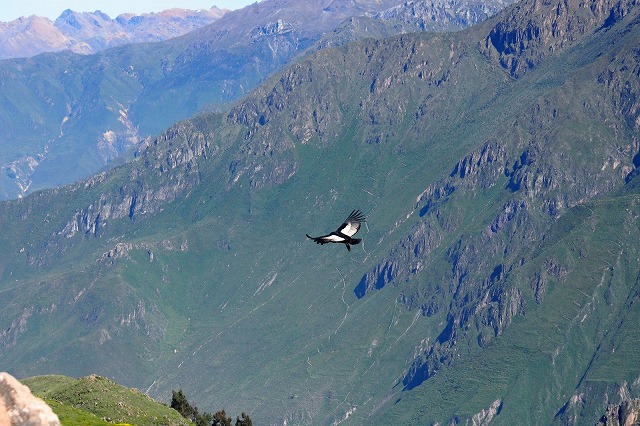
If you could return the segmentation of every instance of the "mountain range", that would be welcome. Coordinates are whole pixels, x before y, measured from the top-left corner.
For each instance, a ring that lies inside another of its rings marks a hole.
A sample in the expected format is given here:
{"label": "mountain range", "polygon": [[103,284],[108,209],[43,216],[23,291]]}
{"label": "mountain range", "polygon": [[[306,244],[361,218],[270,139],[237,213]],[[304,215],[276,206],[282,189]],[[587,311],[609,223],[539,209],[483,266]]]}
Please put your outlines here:
{"label": "mountain range", "polygon": [[53,22],[47,18],[34,15],[19,18],[13,21],[0,24],[0,59],[21,58],[28,57],[47,52],[70,51],[80,54],[89,54],[125,44],[162,41],[179,36],[209,24],[223,16],[228,10],[222,10],[214,6],[208,10],[191,10],[174,8],[157,13],[133,14],[122,14],[113,19],[101,11],[89,12],[77,12],[67,9]]}
{"label": "mountain range", "polygon": [[[138,43],[105,50],[93,55],[76,55],[68,51],[56,54],[43,54],[32,58],[0,61],[0,71],[3,81],[0,87],[0,134],[5,142],[0,150],[0,199],[16,198],[40,189],[71,183],[122,162],[122,156],[175,122],[201,112],[220,110],[251,91],[262,80],[308,51],[373,36],[380,37],[420,29],[462,28],[483,19],[503,7],[506,2],[479,3],[475,1],[429,3],[403,3],[398,0],[346,2],[339,0],[305,2],[268,0],[226,14],[211,24],[177,38],[153,44]],[[119,31],[129,34],[118,39],[126,39],[137,34],[129,28],[154,28],[164,14],[127,19],[123,16],[99,25],[104,32],[90,37],[98,45],[108,45]],[[94,34],[101,15],[66,12],[55,22],[88,35]],[[121,22],[141,22],[122,27]]]}
{"label": "mountain range", "polygon": [[[640,6],[633,0],[523,0],[469,29],[451,32],[415,32],[362,40],[315,50],[278,70],[230,107],[180,121],[140,147],[135,159],[70,186],[38,192],[0,205],[0,363],[16,377],[57,373],[76,377],[96,373],[166,401],[171,389],[182,388],[204,410],[247,411],[256,424],[592,424],[637,406],[640,395],[639,306],[640,288],[640,78]],[[358,234],[364,241],[349,252],[339,246],[316,246],[304,236],[332,230],[355,207],[366,213],[367,221]]]}

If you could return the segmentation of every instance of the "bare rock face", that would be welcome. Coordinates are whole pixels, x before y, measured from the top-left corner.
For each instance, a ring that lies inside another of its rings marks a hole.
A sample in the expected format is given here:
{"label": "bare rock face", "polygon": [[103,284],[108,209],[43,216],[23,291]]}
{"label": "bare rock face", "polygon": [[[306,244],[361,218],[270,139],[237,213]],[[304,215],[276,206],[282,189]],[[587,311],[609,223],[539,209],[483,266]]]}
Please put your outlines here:
{"label": "bare rock face", "polygon": [[12,425],[10,420],[9,415],[2,399],[0,399],[0,426],[8,426]]}
{"label": "bare rock face", "polygon": [[596,426],[605,426],[609,425],[616,426],[631,426],[639,424],[640,420],[640,399],[631,399],[623,401],[619,404],[609,404],[606,409],[605,413],[599,421]]}
{"label": "bare rock face", "polygon": [[624,0],[597,0],[590,3],[566,1],[549,2],[540,0],[528,0],[513,7],[510,13],[494,27],[481,45],[480,50],[489,58],[498,59],[501,65],[515,77],[520,77],[529,69],[534,68],[549,54],[576,44],[595,26],[605,30],[629,14],[636,2]]}
{"label": "bare rock face", "polygon": [[0,372],[0,426],[20,425],[27,426],[58,426],[61,424],[57,416],[45,402],[33,395],[28,387],[22,384],[16,379],[8,373]]}

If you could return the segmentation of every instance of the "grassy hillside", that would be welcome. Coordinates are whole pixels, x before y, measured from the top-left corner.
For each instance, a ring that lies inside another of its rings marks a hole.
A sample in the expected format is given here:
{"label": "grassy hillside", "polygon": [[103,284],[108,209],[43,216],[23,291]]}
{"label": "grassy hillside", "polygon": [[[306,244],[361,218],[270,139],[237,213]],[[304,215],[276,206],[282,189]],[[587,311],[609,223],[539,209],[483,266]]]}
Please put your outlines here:
{"label": "grassy hillside", "polygon": [[135,389],[126,388],[108,379],[98,376],[92,375],[76,379],[64,376],[39,376],[23,379],[22,382],[30,388],[33,394],[44,399],[58,416],[63,425],[97,425],[120,424],[143,425],[187,425],[192,424],[171,408],[157,402]]}

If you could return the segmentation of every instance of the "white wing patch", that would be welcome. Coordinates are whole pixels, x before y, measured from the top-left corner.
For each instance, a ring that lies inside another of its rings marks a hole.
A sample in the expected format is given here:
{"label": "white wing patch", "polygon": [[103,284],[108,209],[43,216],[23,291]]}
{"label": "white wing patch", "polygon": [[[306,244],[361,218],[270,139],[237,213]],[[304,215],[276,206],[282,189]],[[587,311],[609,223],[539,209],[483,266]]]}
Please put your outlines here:
{"label": "white wing patch", "polygon": [[333,242],[341,242],[345,241],[345,239],[339,236],[335,235],[328,235],[322,239],[328,241]]}
{"label": "white wing patch", "polygon": [[350,237],[357,233],[359,229],[360,225],[360,223],[354,222],[346,222],[344,228],[339,231]]}

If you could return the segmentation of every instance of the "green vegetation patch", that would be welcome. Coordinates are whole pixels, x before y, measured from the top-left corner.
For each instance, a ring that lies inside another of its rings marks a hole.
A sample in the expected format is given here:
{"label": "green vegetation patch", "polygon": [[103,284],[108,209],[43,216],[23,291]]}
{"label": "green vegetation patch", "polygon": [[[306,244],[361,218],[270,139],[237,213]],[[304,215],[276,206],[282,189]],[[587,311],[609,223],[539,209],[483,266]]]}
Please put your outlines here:
{"label": "green vegetation patch", "polygon": [[26,379],[21,381],[30,388],[35,395],[44,399],[59,417],[63,425],[82,425],[129,424],[141,426],[148,425],[190,425],[189,421],[185,419],[175,410],[154,400],[138,390],[122,386],[106,378],[94,375],[90,375],[79,379],[75,379],[63,376],[39,376]]}

